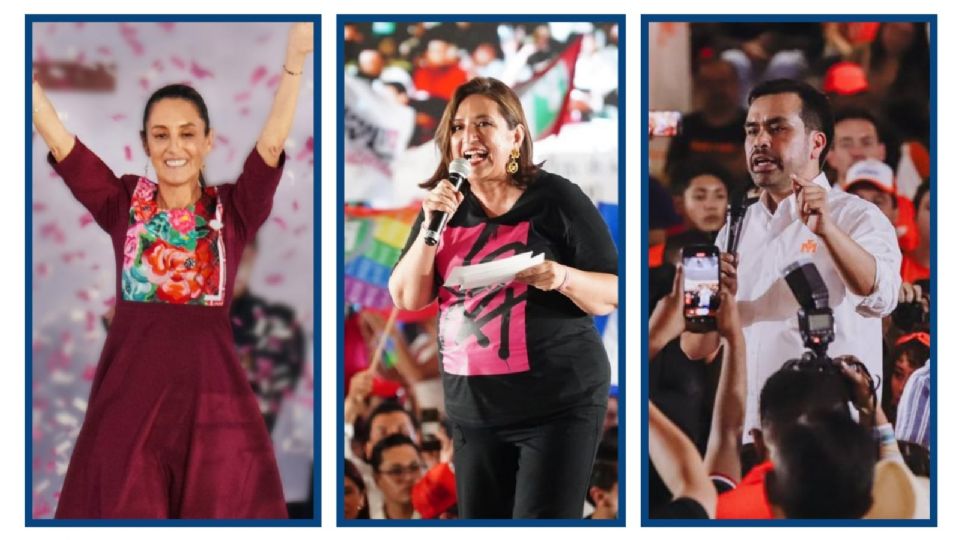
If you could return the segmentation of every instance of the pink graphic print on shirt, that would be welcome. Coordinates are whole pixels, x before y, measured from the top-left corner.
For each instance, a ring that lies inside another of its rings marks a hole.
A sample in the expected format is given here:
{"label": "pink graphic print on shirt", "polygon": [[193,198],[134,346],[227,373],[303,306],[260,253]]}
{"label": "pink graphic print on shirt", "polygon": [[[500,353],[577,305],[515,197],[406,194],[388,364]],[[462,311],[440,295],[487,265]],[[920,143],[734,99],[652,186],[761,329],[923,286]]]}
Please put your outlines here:
{"label": "pink graphic print on shirt", "polygon": [[[456,375],[500,375],[529,371],[525,325],[528,286],[514,280],[506,284],[470,290],[441,287],[438,294],[440,307],[439,338],[444,372]],[[526,221],[515,225],[482,224],[472,227],[449,227],[444,230],[436,260],[441,282],[445,280],[450,271],[458,266],[488,262],[509,257],[526,251],[530,225]]]}

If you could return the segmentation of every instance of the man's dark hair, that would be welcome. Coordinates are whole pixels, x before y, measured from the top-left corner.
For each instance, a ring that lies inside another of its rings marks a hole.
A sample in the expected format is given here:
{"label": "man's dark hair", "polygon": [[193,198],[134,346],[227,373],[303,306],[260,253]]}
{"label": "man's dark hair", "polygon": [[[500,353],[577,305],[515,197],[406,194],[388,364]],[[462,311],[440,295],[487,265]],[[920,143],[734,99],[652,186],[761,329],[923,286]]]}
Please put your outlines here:
{"label": "man's dark hair", "polygon": [[834,121],[834,125],[846,120],[862,120],[871,123],[877,131],[878,137],[882,137],[880,130],[881,126],[876,115],[864,107],[854,106],[847,106],[837,110]]}
{"label": "man's dark hair", "polygon": [[407,445],[411,446],[419,453],[420,450],[416,443],[406,435],[396,433],[386,437],[378,442],[373,448],[371,452],[370,463],[373,471],[380,472],[380,466],[382,465],[383,453],[392,448]]}
{"label": "man's dark hair", "polygon": [[770,502],[780,507],[787,518],[861,518],[869,509],[872,503],[872,490],[876,452],[871,432],[855,422],[842,411],[822,411],[805,417],[783,429],[775,439],[774,468],[765,478],[766,491]]}
{"label": "man's dark hair", "polygon": [[707,158],[691,158],[676,166],[672,174],[672,181],[671,186],[674,195],[681,195],[687,189],[694,178],[705,175],[713,176],[720,180],[725,187],[729,196],[733,183],[732,177],[726,168],[722,167],[714,161]]}
{"label": "man's dark hair", "polygon": [[833,143],[834,135],[834,119],[831,105],[826,95],[805,82],[791,79],[777,79],[763,82],[752,89],[748,98],[748,105],[758,98],[764,96],[788,93],[797,95],[802,103],[800,116],[807,131],[814,130],[822,132],[826,135],[826,145],[819,157],[819,165],[822,170],[826,161],[827,154]]}
{"label": "man's dark hair", "polygon": [[769,377],[761,390],[759,412],[762,425],[774,433],[797,422],[801,417],[820,411],[842,411],[847,413],[849,394],[846,380],[842,374],[833,370],[817,370],[812,363],[801,361],[790,361],[782,368]]}
{"label": "man's dark hair", "polygon": [[919,340],[915,339],[894,345],[893,358],[894,362],[898,361],[901,356],[905,355],[908,363],[914,369],[918,369],[924,365],[930,357],[930,348]]}
{"label": "man's dark hair", "polygon": [[387,399],[379,404],[369,415],[366,421],[366,427],[369,440],[369,431],[373,424],[375,418],[380,415],[393,413],[396,412],[402,412],[408,416],[414,429],[418,429],[418,422],[412,413],[401,405],[399,402],[393,399]]}
{"label": "man's dark hair", "polygon": [[[594,464],[590,480],[589,488],[595,487],[597,487],[605,491],[610,491],[618,481],[617,463],[598,459]],[[597,504],[591,497],[588,489],[586,497],[588,502],[593,505]]]}

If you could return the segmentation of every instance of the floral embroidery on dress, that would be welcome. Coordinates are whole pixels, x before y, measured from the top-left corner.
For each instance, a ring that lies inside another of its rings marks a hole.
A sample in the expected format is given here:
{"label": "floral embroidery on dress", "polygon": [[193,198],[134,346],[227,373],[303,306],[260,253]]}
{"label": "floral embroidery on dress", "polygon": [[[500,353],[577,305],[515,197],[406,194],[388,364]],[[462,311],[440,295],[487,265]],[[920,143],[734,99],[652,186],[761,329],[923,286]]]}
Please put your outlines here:
{"label": "floral embroidery on dress", "polygon": [[123,251],[122,287],[123,299],[128,301],[219,306],[224,304],[225,252],[221,232],[223,211],[215,187],[204,188],[199,200],[190,208],[161,211],[156,201],[157,185],[145,178],[140,177],[131,201],[129,223]]}

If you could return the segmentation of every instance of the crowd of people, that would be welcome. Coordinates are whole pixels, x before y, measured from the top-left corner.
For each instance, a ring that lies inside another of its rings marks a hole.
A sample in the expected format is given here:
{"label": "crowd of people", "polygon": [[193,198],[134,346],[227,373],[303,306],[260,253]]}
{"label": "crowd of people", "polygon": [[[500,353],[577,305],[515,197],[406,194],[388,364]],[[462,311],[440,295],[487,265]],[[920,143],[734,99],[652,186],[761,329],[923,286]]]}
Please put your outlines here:
{"label": "crowd of people", "polygon": [[[357,310],[346,317],[345,343],[352,344],[347,353],[355,362],[347,361],[344,413],[345,445],[343,510],[345,519],[454,519],[458,517],[456,483],[453,464],[454,453],[451,426],[444,411],[435,314],[422,321],[401,322],[386,327],[386,317],[372,310]],[[603,423],[603,432],[583,508],[584,516],[599,519],[617,518],[618,505],[618,390],[613,387],[608,398]],[[389,336],[382,360],[372,366],[367,364],[384,332]]]}
{"label": "crowd of people", "polygon": [[[390,294],[401,315],[361,305],[345,305],[343,519],[572,518],[615,519],[618,513],[619,494],[617,389],[610,385],[609,361],[592,318],[616,308],[617,251],[594,203],[572,182],[544,170],[534,160],[535,127],[516,92],[577,42],[576,75],[561,122],[585,122],[596,116],[611,116],[617,101],[617,26],[596,24],[400,23],[345,24],[345,72],[415,111],[410,147],[436,140],[442,161],[422,185],[423,212],[414,224],[390,279]],[[500,258],[529,248],[546,254],[546,260],[501,285],[469,291],[437,286],[456,261],[463,265]],[[447,211],[451,217],[439,248],[431,248],[419,237],[432,211]],[[454,157],[470,161],[469,185],[460,194],[444,179]],[[420,272],[430,272],[426,287]],[[497,315],[513,306],[510,317]]]}
{"label": "crowd of people", "polygon": [[408,145],[415,146],[432,140],[444,108],[458,86],[477,76],[495,77],[511,87],[528,80],[558,55],[575,36],[583,36],[584,40],[577,64],[569,111],[570,121],[586,121],[595,116],[608,116],[617,102],[617,26],[613,24],[571,23],[483,23],[479,22],[401,23],[347,23],[344,27],[344,56],[347,73],[370,82],[373,87],[415,110],[415,129]]}
{"label": "crowd of people", "polygon": [[[649,516],[735,519],[806,518],[916,518],[929,516],[931,327],[930,204],[930,50],[928,25],[911,22],[856,23],[690,24],[694,110],[684,114],[678,135],[671,139],[663,176],[650,179],[648,388],[649,392]],[[714,332],[692,332],[683,317],[684,272],[679,263],[683,246],[714,244],[720,249],[720,303]],[[791,263],[812,261],[822,278],[832,333],[827,355],[815,355],[800,333],[804,315],[782,275]],[[739,232],[739,244],[729,243],[731,227]],[[743,219],[730,224],[739,207]]]}

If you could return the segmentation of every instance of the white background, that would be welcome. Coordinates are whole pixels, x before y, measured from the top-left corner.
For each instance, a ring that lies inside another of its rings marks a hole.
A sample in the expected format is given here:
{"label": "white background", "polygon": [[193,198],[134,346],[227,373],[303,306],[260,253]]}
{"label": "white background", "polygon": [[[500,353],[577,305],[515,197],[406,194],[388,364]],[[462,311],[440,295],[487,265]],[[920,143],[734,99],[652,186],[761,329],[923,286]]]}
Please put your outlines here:
{"label": "white background", "polygon": [[[640,115],[642,31],[640,13],[721,13],[725,14],[808,13],[938,13],[938,146],[946,156],[957,141],[956,75],[950,59],[960,46],[959,3],[918,0],[861,2],[828,0],[785,2],[726,0],[722,2],[698,0],[646,2],[624,0],[546,1],[487,0],[482,2],[351,0],[190,1],[168,0],[162,3],[88,0],[61,1],[3,2],[0,20],[0,60],[4,73],[2,146],[6,151],[4,206],[0,212],[0,227],[4,238],[0,268],[4,310],[0,312],[5,371],[0,379],[6,444],[0,446],[0,476],[4,481],[0,496],[3,537],[82,538],[156,538],[228,535],[232,538],[364,538],[373,535],[387,539],[476,538],[548,535],[563,538],[601,537],[608,538],[752,537],[807,538],[814,536],[906,537],[955,537],[960,526],[960,515],[955,511],[958,491],[957,432],[952,426],[959,393],[952,389],[958,376],[956,346],[948,336],[958,320],[954,306],[960,305],[960,288],[949,286],[957,258],[951,250],[950,234],[958,225],[958,213],[951,208],[960,187],[956,164],[948,159],[938,160],[938,231],[949,239],[938,244],[939,269],[947,279],[938,294],[939,331],[947,331],[939,345],[938,452],[939,529],[883,529],[851,530],[726,528],[694,529],[639,529],[641,473],[647,464],[640,456],[640,331],[640,252],[641,234],[640,217],[641,197]],[[123,13],[322,13],[321,126],[321,215],[318,221],[323,244],[320,268],[323,295],[321,345],[316,354],[321,389],[322,507],[323,531],[285,528],[280,531],[152,528],[132,530],[119,528],[66,530],[58,528],[24,530],[24,263],[24,13],[118,14]],[[336,13],[461,13],[505,14],[517,13],[624,13],[628,16],[620,38],[626,54],[625,112],[627,120],[626,167],[627,345],[622,357],[627,366],[626,397],[626,498],[627,529],[592,529],[510,530],[479,528],[336,529],[336,515],[336,337],[336,217],[340,210],[336,201],[336,161],[339,135],[336,131],[336,77],[340,67],[336,57]]]}

